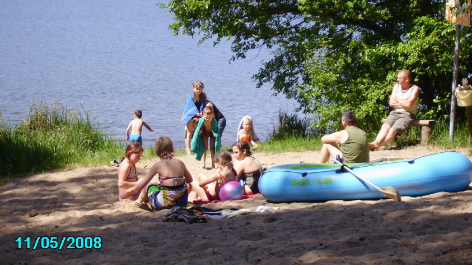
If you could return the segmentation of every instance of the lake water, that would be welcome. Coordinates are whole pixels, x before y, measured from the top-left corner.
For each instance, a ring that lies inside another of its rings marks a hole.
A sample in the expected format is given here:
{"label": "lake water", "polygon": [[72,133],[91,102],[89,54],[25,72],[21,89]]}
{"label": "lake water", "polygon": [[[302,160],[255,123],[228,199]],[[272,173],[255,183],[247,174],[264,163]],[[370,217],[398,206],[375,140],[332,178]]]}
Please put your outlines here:
{"label": "lake water", "polygon": [[114,139],[124,140],[126,127],[133,117],[133,112],[137,109],[143,110],[143,118],[155,131],[150,132],[143,128],[144,146],[152,145],[157,136],[167,135],[172,139],[176,148],[184,148],[184,127],[181,122],[182,112],[195,80],[201,80],[205,85],[204,91],[226,117],[227,125],[222,138],[223,146],[231,145],[236,139],[237,126],[244,115],[253,116],[256,133],[265,142],[277,122],[279,110],[291,112],[298,106],[295,101],[286,99],[283,95],[275,96],[268,85],[258,89],[251,77],[270,57],[269,51],[265,50],[249,55],[247,59],[229,63],[231,57],[230,42],[221,43],[214,48],[210,41],[197,46],[198,37],[176,36],[167,28],[174,20],[167,15],[168,11],[157,7],[158,0],[129,1],[125,0],[48,0],[0,0],[0,89],[2,117],[13,125],[26,118],[32,99],[39,101],[42,97],[50,103],[57,101],[71,108],[81,108],[92,113],[95,120]]}

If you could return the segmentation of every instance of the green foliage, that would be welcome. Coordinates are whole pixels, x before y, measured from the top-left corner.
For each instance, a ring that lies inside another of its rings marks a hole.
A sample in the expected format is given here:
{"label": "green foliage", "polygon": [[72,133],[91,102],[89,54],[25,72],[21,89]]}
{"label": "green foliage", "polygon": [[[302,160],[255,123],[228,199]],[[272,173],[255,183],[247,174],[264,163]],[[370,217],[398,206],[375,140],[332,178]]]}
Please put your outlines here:
{"label": "green foliage", "polygon": [[450,140],[449,133],[450,124],[448,119],[441,118],[436,121],[430,140],[428,142],[429,145],[436,146],[448,149],[470,147],[470,138],[467,134],[467,125],[465,120],[459,120],[455,122],[455,128],[454,137],[452,141]]}
{"label": "green foliage", "polygon": [[274,128],[270,138],[275,139],[282,139],[288,136],[301,137],[305,137],[308,132],[310,123],[307,118],[301,118],[296,114],[287,114],[289,113],[279,111],[279,118],[277,127]]}
{"label": "green foliage", "polygon": [[[320,131],[313,128],[317,121],[308,119],[296,114],[289,114],[285,112],[279,112],[279,117],[278,124],[274,125],[273,132],[268,141],[261,144],[256,150],[261,151],[281,152],[286,151],[297,151],[320,150],[322,145],[321,136],[327,133],[341,129],[341,126],[334,123],[329,125],[334,128],[330,131]],[[427,144],[431,146],[448,149],[468,147],[471,139],[467,134],[467,125],[465,119],[459,119],[455,124],[455,138],[451,141],[449,137],[449,121],[446,116],[436,120],[430,139]],[[387,146],[387,148],[395,147],[400,148],[421,144],[421,136],[422,127],[413,126],[400,136],[395,137],[394,141]],[[372,129],[368,133],[370,140],[374,140],[377,133],[377,128]]]}
{"label": "green foliage", "polygon": [[256,149],[260,151],[273,151],[277,152],[288,151],[301,151],[312,150],[321,148],[320,131],[312,126],[312,122],[317,122],[301,116],[294,113],[290,114],[285,112],[279,111],[279,115],[278,124],[274,125],[273,131],[268,140]]}
{"label": "green foliage", "polygon": [[[325,0],[269,0],[265,1],[245,0],[171,0],[166,4],[159,4],[163,8],[167,8],[175,17],[175,21],[170,27],[176,34],[201,35],[201,41],[210,40],[216,44],[224,39],[232,41],[233,60],[245,57],[248,51],[270,48],[273,56],[254,76],[260,87],[265,83],[271,83],[276,93],[284,93],[287,97],[296,99],[305,113],[317,113],[320,118],[315,127],[328,129],[343,110],[349,109],[355,112],[359,121],[366,122],[358,127],[378,129],[389,111],[388,100],[399,69],[410,69],[415,83],[422,88],[420,117],[437,118],[447,115],[450,105],[448,99],[451,88],[454,53],[455,26],[444,19],[445,1],[423,1],[401,0],[396,1],[374,0],[339,1]],[[472,72],[472,28],[463,26],[461,33],[460,66],[461,78]]]}
{"label": "green foliage", "polygon": [[257,152],[261,151],[280,152],[292,152],[303,151],[316,150],[320,150],[322,145],[320,137],[310,136],[305,137],[301,137],[285,135],[284,138],[274,139],[272,138],[260,145],[253,151]]}
{"label": "green foliage", "polygon": [[13,129],[2,121],[0,125],[0,171],[0,175],[10,175],[22,173],[33,173],[52,168],[57,168],[77,164],[98,164],[108,163],[111,157],[122,157],[125,147],[104,136],[104,132],[92,124],[89,113],[64,108],[60,103],[49,104],[41,100],[37,105],[33,100],[27,119]]}

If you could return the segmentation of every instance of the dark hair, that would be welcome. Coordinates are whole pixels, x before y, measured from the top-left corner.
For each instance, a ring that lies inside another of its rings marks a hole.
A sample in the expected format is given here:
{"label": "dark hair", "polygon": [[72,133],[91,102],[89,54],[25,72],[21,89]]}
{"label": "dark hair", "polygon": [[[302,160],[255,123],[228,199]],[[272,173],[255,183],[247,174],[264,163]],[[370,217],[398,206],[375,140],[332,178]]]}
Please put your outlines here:
{"label": "dark hair", "polygon": [[157,139],[155,143],[155,149],[156,155],[160,158],[162,158],[166,156],[172,156],[171,152],[172,153],[174,152],[173,145],[172,141],[166,136],[162,136]]}
{"label": "dark hair", "polygon": [[356,117],[354,113],[348,110],[344,110],[342,116],[342,120],[344,120],[347,124],[351,126],[356,125]]}
{"label": "dark hair", "polygon": [[196,80],[198,81],[195,81],[192,85],[192,87],[201,86],[203,90],[204,86],[204,84],[200,81]]}
{"label": "dark hair", "polygon": [[236,147],[241,150],[247,150],[246,152],[248,155],[249,156],[253,154],[251,153],[249,143],[248,143],[244,141],[238,141],[236,142],[231,146]]}
{"label": "dark hair", "polygon": [[[202,92],[201,92],[199,97],[205,101],[207,100],[207,96],[205,92],[203,91],[204,85],[202,82],[197,80],[198,81],[196,81],[192,84],[192,88],[193,88],[197,86],[201,86],[202,88]],[[196,100],[194,97],[193,99],[194,103]]]}
{"label": "dark hair", "polygon": [[122,161],[126,158],[129,158],[133,154],[138,154],[141,152],[143,152],[143,147],[137,142],[131,142],[127,147],[125,152],[125,156],[124,157],[123,156],[121,161]]}
{"label": "dark hair", "polygon": [[143,117],[142,116],[142,111],[141,110],[137,110],[133,113],[139,118]]}

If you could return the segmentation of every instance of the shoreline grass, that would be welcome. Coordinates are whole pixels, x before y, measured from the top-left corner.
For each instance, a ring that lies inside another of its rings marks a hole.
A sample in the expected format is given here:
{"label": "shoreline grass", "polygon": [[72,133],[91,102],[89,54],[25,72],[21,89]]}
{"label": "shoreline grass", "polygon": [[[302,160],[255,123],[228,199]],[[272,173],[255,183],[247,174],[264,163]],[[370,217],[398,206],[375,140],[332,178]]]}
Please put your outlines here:
{"label": "shoreline grass", "polygon": [[[107,165],[113,159],[120,161],[126,147],[126,143],[112,139],[100,128],[92,122],[91,113],[81,110],[64,108],[62,104],[57,102],[50,104],[42,100],[37,104],[33,101],[26,119],[20,124],[13,128],[2,121],[0,112],[0,176],[6,176],[28,175],[48,170],[82,165],[87,166]],[[291,114],[280,112],[278,123],[267,141],[263,143],[253,151],[280,152],[296,152],[320,150],[322,145],[320,137],[330,131],[316,129],[313,125],[314,121]],[[470,139],[467,133],[467,125],[465,121],[456,123],[456,128],[453,141],[449,140],[449,127],[448,120],[441,119],[436,121],[431,137],[427,145],[448,149],[470,147]],[[403,135],[395,139],[390,145],[396,145],[401,148],[419,144],[421,139],[421,127],[412,127]],[[151,159],[155,158],[154,148],[145,148],[145,159]],[[175,156],[185,155],[185,150],[175,149]],[[369,133],[370,141],[375,138],[375,133]],[[222,147],[223,151],[232,147]],[[0,184],[5,182],[0,178]]]}
{"label": "shoreline grass", "polygon": [[68,109],[58,102],[50,104],[42,100],[38,103],[32,102],[27,118],[18,125],[12,128],[0,120],[0,164],[0,175],[9,176],[20,174],[31,174],[54,168],[78,165],[96,165],[109,162],[111,157],[121,157],[125,146],[108,137],[98,126],[92,123],[91,113],[75,109]]}

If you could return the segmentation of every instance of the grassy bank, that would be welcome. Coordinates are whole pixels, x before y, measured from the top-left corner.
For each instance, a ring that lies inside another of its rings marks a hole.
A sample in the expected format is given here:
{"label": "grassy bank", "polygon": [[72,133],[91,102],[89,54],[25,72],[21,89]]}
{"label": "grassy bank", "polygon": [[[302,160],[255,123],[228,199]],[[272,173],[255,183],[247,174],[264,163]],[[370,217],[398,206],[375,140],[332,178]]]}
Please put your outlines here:
{"label": "grassy bank", "polygon": [[75,165],[95,165],[109,163],[111,157],[122,157],[124,146],[107,137],[104,132],[93,123],[89,112],[73,109],[67,109],[60,103],[49,104],[41,100],[38,104],[33,101],[27,119],[13,128],[1,120],[0,127],[0,164],[0,175],[28,174],[38,172],[52,168],[58,168]]}
{"label": "grassy bank", "polygon": [[[313,125],[317,121],[310,121],[305,118],[301,118],[294,114],[279,113],[279,123],[273,131],[269,140],[258,148],[258,150],[271,151],[298,151],[319,150],[322,145],[320,139],[322,135],[332,132],[334,130],[316,130]],[[434,126],[431,137],[427,144],[433,146],[445,149],[449,149],[470,147],[470,139],[467,133],[467,126],[466,121],[456,121],[455,126],[454,139],[450,141],[449,134],[449,120],[443,119],[438,119]],[[385,147],[389,148],[395,146],[399,148],[404,148],[410,146],[421,144],[421,127],[412,127],[402,135],[395,138],[396,139]],[[367,133],[369,137],[369,141],[373,141],[380,128],[367,128],[363,128]]]}
{"label": "grassy bank", "polygon": [[295,114],[290,114],[283,112],[279,112],[278,123],[273,129],[268,141],[267,141],[257,148],[258,151],[270,151],[274,152],[293,151],[297,151],[320,150],[322,145],[320,138],[323,132],[310,125],[314,122],[305,117],[300,117]]}
{"label": "grassy bank", "polygon": [[[0,176],[28,175],[50,169],[56,169],[71,166],[81,165],[86,166],[105,165],[114,159],[118,160],[124,155],[125,144],[114,140],[108,137],[105,132],[94,123],[90,112],[74,109],[68,109],[59,103],[49,104],[41,100],[38,104],[33,101],[28,115],[25,120],[13,128],[0,119]],[[279,113],[279,120],[269,139],[258,147],[256,152],[263,151],[275,152],[320,150],[322,144],[320,140],[321,136],[333,130],[320,130],[312,126],[315,121],[300,117],[295,114]],[[455,136],[453,141],[449,140],[449,120],[438,120],[435,125],[429,145],[447,149],[469,147],[470,143],[466,128],[466,123],[460,121],[456,123]],[[421,127],[413,127],[403,135],[397,138],[389,146],[395,145],[401,148],[419,144],[421,140]],[[145,159],[155,157],[153,148],[145,148]],[[368,133],[371,141],[375,138],[376,131]],[[176,150],[176,155],[184,155],[184,150]]]}

